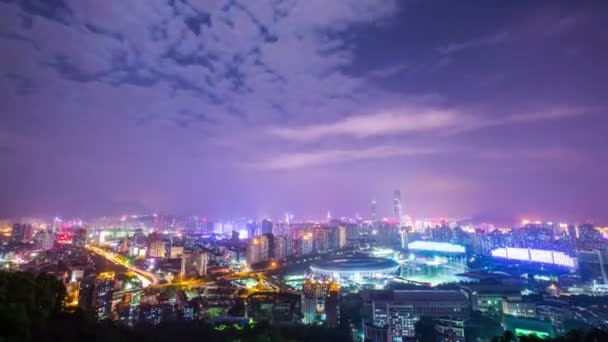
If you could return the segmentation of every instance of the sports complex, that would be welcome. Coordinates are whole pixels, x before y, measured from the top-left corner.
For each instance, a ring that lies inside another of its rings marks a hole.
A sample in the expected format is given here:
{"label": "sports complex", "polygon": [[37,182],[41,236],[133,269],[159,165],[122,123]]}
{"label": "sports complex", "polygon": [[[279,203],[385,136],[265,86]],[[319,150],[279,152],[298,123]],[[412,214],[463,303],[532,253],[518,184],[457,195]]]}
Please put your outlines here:
{"label": "sports complex", "polygon": [[328,260],[323,260],[310,265],[310,270],[314,276],[323,277],[330,277],[337,280],[356,281],[354,282],[372,278],[376,279],[387,278],[397,275],[400,265],[395,260],[376,257],[352,257],[350,258],[343,258]]}

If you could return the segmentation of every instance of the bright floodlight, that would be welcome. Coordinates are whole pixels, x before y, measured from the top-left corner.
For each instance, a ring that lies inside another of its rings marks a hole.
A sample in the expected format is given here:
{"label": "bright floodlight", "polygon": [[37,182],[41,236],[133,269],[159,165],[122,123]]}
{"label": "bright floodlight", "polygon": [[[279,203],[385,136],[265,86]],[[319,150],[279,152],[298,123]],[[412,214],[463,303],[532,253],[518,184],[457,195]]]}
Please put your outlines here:
{"label": "bright floodlight", "polygon": [[438,252],[447,253],[465,253],[465,247],[460,245],[448,243],[441,242],[425,241],[415,241],[408,244],[408,248],[411,250],[426,251]]}

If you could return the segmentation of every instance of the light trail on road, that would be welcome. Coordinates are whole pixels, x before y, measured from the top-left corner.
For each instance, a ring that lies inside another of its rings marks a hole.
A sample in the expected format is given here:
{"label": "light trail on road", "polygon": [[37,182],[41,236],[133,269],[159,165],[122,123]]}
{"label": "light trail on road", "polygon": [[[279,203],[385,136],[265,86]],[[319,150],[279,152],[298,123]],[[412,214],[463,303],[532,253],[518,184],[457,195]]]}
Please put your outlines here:
{"label": "light trail on road", "polygon": [[108,252],[98,247],[92,246],[86,246],[86,249],[93,253],[97,254],[105,258],[110,261],[122,266],[135,273],[139,276],[147,279],[148,283],[147,286],[142,280],[142,284],[144,288],[150,286],[157,286],[159,283],[159,279],[155,275],[151,273],[131,265],[130,265],[123,260],[117,257],[114,253]]}

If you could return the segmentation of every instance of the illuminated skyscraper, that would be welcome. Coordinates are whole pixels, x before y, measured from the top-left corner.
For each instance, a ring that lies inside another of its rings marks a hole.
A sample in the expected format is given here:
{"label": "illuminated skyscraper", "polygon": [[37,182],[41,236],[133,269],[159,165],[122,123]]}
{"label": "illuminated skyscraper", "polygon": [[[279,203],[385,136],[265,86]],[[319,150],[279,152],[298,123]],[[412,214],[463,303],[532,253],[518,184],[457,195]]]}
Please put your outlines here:
{"label": "illuminated skyscraper", "polygon": [[394,217],[398,219],[401,224],[402,216],[402,212],[401,195],[399,190],[395,190],[394,192],[393,199],[393,213]]}
{"label": "illuminated skyscraper", "polygon": [[111,318],[112,307],[112,303],[114,288],[114,281],[115,277],[114,272],[103,272],[98,275],[95,284],[94,294],[95,312],[98,319],[101,320]]}
{"label": "illuminated skyscraper", "polygon": [[195,252],[187,252],[182,256],[181,271],[181,276],[185,277],[193,275],[200,276],[205,276],[207,273],[207,266],[209,257],[208,253],[197,251]]}
{"label": "illuminated skyscraper", "polygon": [[258,235],[258,230],[257,223],[253,221],[251,221],[246,225],[248,234],[247,237],[250,239]]}
{"label": "illuminated skyscraper", "polygon": [[297,245],[297,256],[301,256],[309,254],[313,252],[313,234],[310,232],[305,232],[299,240],[298,238]]}
{"label": "illuminated skyscraper", "polygon": [[344,248],[346,245],[346,227],[344,226],[339,226],[338,229],[338,246],[336,246],[340,249]]}
{"label": "illuminated skyscraper", "polygon": [[275,236],[274,239],[273,258],[277,260],[281,260],[285,259],[286,255],[286,237],[284,236]]}
{"label": "illuminated skyscraper", "polygon": [[301,300],[302,300],[301,307],[303,320],[301,321],[305,324],[318,324],[322,323],[329,327],[336,327],[339,320],[339,286],[337,282],[328,280],[322,281],[312,279],[308,279],[304,282]]}
{"label": "illuminated skyscraper", "polygon": [[377,204],[375,199],[373,199],[371,203],[371,219],[372,221],[376,221],[377,219]]}
{"label": "illuminated skyscraper", "polygon": [[264,219],[261,224],[262,235],[271,234],[273,233],[273,222],[267,219]]}
{"label": "illuminated skyscraper", "polygon": [[165,242],[160,240],[156,240],[151,242],[148,254],[149,254],[149,257],[156,258],[164,258],[166,254],[166,244]]}
{"label": "illuminated skyscraper", "polygon": [[[439,336],[437,340],[444,341],[465,342],[464,323],[469,317],[469,302],[465,295],[457,291],[436,291],[402,290],[388,291],[384,290],[363,292],[364,305],[363,305],[365,316],[371,318],[371,323],[376,327],[388,327],[388,341],[397,341],[414,340],[416,336],[415,325],[418,320],[424,316],[431,318],[435,321],[435,327]],[[366,341],[372,336],[365,336]]]}
{"label": "illuminated skyscraper", "polygon": [[329,238],[330,236],[328,229],[324,227],[315,227],[314,230],[314,251],[318,253],[324,253],[330,250]]}
{"label": "illuminated skyscraper", "polygon": [[247,247],[247,264],[251,265],[263,262],[268,260],[269,256],[269,242],[267,236],[264,235],[251,239]]}
{"label": "illuminated skyscraper", "polygon": [[400,229],[400,237],[401,249],[403,250],[407,250],[408,248],[408,235],[407,228],[402,226]]}

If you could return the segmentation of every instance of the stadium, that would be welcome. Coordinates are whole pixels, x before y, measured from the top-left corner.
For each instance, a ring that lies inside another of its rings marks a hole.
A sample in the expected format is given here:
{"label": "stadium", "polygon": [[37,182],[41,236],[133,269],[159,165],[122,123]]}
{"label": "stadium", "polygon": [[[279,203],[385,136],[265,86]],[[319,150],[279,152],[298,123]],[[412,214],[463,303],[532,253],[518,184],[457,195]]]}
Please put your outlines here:
{"label": "stadium", "polygon": [[395,276],[400,266],[396,261],[389,259],[373,257],[353,257],[351,258],[343,258],[317,262],[310,265],[311,272],[316,276],[323,277],[329,277],[340,280],[359,281],[368,278],[385,278]]}

